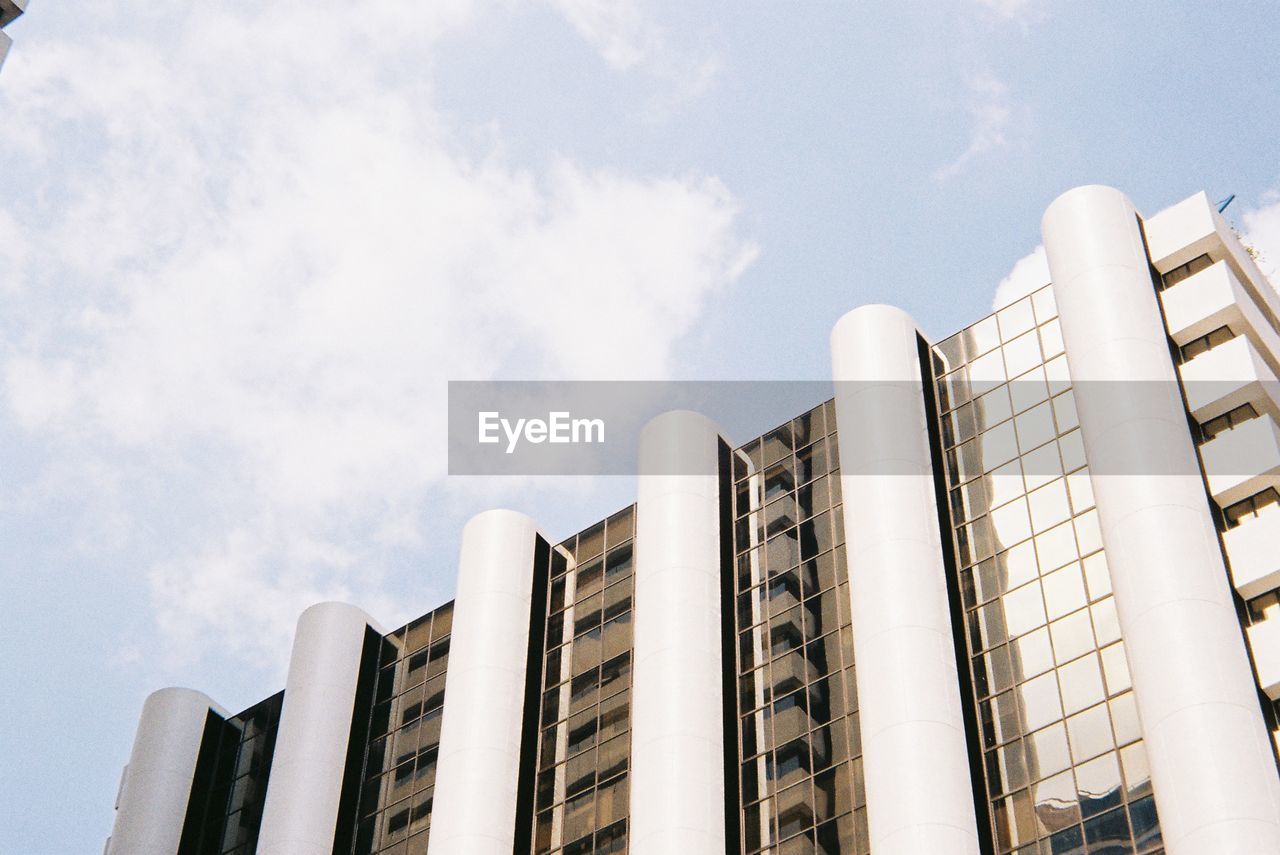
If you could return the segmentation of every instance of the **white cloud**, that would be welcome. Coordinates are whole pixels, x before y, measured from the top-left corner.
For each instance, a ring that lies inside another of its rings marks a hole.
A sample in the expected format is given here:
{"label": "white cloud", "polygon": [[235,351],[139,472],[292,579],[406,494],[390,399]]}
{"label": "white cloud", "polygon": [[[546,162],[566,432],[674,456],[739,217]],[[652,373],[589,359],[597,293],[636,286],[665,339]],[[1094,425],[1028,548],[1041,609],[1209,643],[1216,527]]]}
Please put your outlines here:
{"label": "white cloud", "polygon": [[559,11],[584,39],[599,50],[604,59],[613,67],[620,70],[629,69],[661,49],[661,39],[652,24],[643,16],[636,0],[548,0],[551,6]]}
{"label": "white cloud", "polygon": [[1002,18],[1013,20],[1022,18],[1031,12],[1033,8],[1032,0],[975,0],[978,4]]}
{"label": "white cloud", "polygon": [[947,180],[958,174],[975,159],[1007,145],[1009,133],[1015,114],[1007,86],[994,76],[984,73],[972,76],[966,82],[968,101],[966,109],[970,119],[970,139],[967,148],[955,159],[937,170],[934,177],[938,180]]}
{"label": "white cloud", "polygon": [[[411,542],[423,501],[444,474],[445,381],[496,376],[661,377],[669,370],[673,345],[693,326],[708,298],[738,278],[757,250],[738,234],[733,195],[712,176],[638,176],[561,161],[540,173],[466,144],[469,136],[434,111],[430,75],[432,46],[471,25],[479,11],[467,2],[369,3],[353,16],[338,2],[281,2],[234,7],[207,4],[79,42],[54,43],[8,67],[0,97],[0,149],[4,174],[28,176],[0,200],[0,325],[8,342],[0,351],[0,422],[44,438],[61,456],[141,487],[120,511],[139,517],[173,503],[173,519],[135,519],[135,534],[159,555],[146,569],[161,627],[179,651],[214,632],[269,648],[308,602],[325,597],[353,598],[374,610],[389,551]],[[572,21],[620,68],[629,64],[631,19],[591,19],[587,2]]]}
{"label": "white cloud", "polygon": [[662,84],[660,92],[651,97],[645,111],[650,119],[663,119],[677,106],[702,94],[712,86],[720,72],[720,61],[715,55],[697,56],[676,49],[663,31],[644,10],[644,0],[544,0],[554,9],[559,12],[581,37],[596,50],[614,71],[640,70]]}
{"label": "white cloud", "polygon": [[1270,191],[1262,196],[1258,207],[1247,210],[1242,214],[1245,242],[1254,248],[1257,254],[1256,260],[1259,267],[1270,280],[1273,285],[1280,289],[1280,191]]}
{"label": "white cloud", "polygon": [[1042,287],[1051,281],[1044,246],[1040,245],[1027,255],[1018,260],[1007,275],[998,284],[993,298],[992,307],[993,311],[1002,308]]}

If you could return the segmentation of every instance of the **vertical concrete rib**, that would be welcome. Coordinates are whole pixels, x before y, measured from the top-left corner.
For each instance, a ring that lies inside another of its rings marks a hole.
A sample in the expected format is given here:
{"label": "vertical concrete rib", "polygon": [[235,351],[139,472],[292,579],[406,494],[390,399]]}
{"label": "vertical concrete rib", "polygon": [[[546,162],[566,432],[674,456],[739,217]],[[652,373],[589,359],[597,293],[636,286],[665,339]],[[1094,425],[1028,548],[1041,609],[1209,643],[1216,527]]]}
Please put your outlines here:
{"label": "vertical concrete rib", "polygon": [[310,607],[299,617],[286,683],[285,695],[258,843],[257,855],[332,855],[362,656],[371,619],[361,610],[345,603],[327,602]]}
{"label": "vertical concrete rib", "polygon": [[463,532],[453,630],[446,679],[444,707],[429,851],[433,855],[510,855],[514,846],[535,555],[538,537],[534,520],[513,511],[495,510],[479,514],[468,523]]}
{"label": "vertical concrete rib", "polygon": [[871,305],[846,314],[831,333],[851,601],[871,851],[908,855],[975,855],[980,851],[942,548],[916,325],[907,314],[891,306]]}
{"label": "vertical concrete rib", "polygon": [[725,789],[722,669],[734,665],[722,662],[719,431],[710,420],[694,412],[674,411],[656,417],[644,429],[640,442],[636,540],[634,659],[632,707],[631,854],[636,855],[718,855],[725,851]]}
{"label": "vertical concrete rib", "polygon": [[166,688],[153,693],[145,700],[128,765],[124,773],[113,829],[107,851],[108,855],[172,855],[178,850],[191,792],[197,761],[210,709],[225,716],[205,694],[183,688]]}
{"label": "vertical concrete rib", "polygon": [[1088,185],[1065,193],[1046,210],[1042,228],[1100,521],[1147,749],[1165,845],[1170,855],[1214,853],[1280,853],[1280,787],[1202,479],[1158,304],[1136,210],[1126,196],[1111,188]]}

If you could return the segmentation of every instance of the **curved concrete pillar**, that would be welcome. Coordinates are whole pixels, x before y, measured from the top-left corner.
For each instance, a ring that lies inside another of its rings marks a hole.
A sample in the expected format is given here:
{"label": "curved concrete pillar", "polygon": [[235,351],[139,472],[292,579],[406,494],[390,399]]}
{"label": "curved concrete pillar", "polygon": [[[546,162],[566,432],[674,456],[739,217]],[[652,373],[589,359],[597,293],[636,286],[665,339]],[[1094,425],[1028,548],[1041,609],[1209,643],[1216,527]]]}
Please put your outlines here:
{"label": "curved concrete pillar", "polygon": [[640,442],[636,533],[634,663],[632,698],[631,851],[634,855],[669,855],[673,853],[721,853],[725,851],[725,787],[722,671],[734,663],[722,663],[720,507],[718,468],[720,435],[715,425],[701,414],[675,410],[656,417],[643,430]]}
{"label": "curved concrete pillar", "polygon": [[908,855],[977,855],[979,847],[969,761],[939,526],[916,325],[907,314],[891,306],[871,305],[849,312],[836,324],[831,340],[850,586],[868,818],[872,851]]}
{"label": "curved concrete pillar", "polygon": [[226,717],[206,695],[186,688],[167,688],[152,693],[144,703],[128,765],[125,771],[107,855],[173,855],[178,849],[190,797],[196,765],[210,709]]}
{"label": "curved concrete pillar", "polygon": [[1170,855],[1202,855],[1209,852],[1280,853],[1280,785],[1245,648],[1161,316],[1136,211],[1126,196],[1109,187],[1087,186],[1068,191],[1047,209],[1042,228],[1108,563],[1149,758],[1165,846]]}
{"label": "curved concrete pillar", "polygon": [[299,617],[288,673],[280,723],[267,792],[257,851],[261,855],[332,855],[361,662],[368,628],[373,622],[362,610],[344,603],[328,602],[311,606]]}
{"label": "curved concrete pillar", "polygon": [[495,509],[472,518],[463,532],[445,695],[429,850],[432,855],[510,855],[514,845],[527,670],[537,529],[533,520],[517,512]]}

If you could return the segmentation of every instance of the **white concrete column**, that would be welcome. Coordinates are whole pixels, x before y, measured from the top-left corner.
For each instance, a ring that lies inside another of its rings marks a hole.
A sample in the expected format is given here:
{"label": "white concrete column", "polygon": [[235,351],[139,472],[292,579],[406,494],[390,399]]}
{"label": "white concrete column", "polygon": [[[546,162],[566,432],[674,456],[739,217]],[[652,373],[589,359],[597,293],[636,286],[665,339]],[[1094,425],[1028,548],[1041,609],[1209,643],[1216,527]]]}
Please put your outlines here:
{"label": "white concrete column", "polygon": [[537,527],[531,519],[521,513],[495,509],[476,516],[464,527],[448,667],[429,850],[432,855],[511,855],[514,843]]}
{"label": "white concrete column", "polygon": [[977,855],[979,848],[970,770],[940,535],[916,326],[907,314],[890,306],[870,305],[844,315],[832,332],[832,351],[856,665],[871,851],[896,855]]}
{"label": "white concrete column", "polygon": [[1165,846],[1170,855],[1217,853],[1280,853],[1280,786],[1244,644],[1155,293],[1136,211],[1125,195],[1108,187],[1086,186],[1066,192],[1047,209],[1042,228],[1109,567],[1149,758]]}
{"label": "white concrete column", "polygon": [[720,855],[725,851],[723,670],[734,663],[722,663],[718,456],[720,432],[709,419],[689,411],[672,411],[656,417],[645,427],[640,440],[636,539],[630,851],[633,855]]}
{"label": "white concrete column", "polygon": [[195,770],[208,715],[211,709],[224,717],[225,713],[204,694],[186,688],[167,688],[151,693],[144,704],[129,761],[123,776],[113,829],[107,851],[108,855],[173,855],[178,849],[190,798]]}
{"label": "white concrete column", "polygon": [[367,630],[373,623],[367,614],[352,605],[330,601],[309,607],[298,620],[257,849],[258,855],[332,855],[361,661]]}

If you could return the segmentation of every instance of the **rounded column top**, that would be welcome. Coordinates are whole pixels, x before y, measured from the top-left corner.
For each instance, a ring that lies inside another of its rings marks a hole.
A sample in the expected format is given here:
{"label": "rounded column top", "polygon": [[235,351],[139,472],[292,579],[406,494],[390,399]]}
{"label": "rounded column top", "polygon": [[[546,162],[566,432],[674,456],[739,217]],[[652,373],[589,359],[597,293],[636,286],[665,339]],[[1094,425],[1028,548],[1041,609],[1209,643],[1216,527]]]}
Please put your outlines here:
{"label": "rounded column top", "polygon": [[1096,268],[1115,266],[1127,267],[1140,266],[1145,270],[1146,254],[1138,224],[1139,217],[1136,207],[1125,194],[1114,188],[1101,185],[1089,185],[1074,188],[1057,197],[1046,210],[1042,218],[1041,227],[1052,280],[1060,288],[1082,273]]}
{"label": "rounded column top", "polygon": [[197,690],[185,687],[174,686],[161,688],[150,693],[144,701],[144,711],[164,711],[170,713],[185,710],[202,710],[211,709],[226,717],[228,712],[206,694]]}
{"label": "rounded column top", "polygon": [[848,312],[837,321],[831,333],[831,344],[834,380],[839,381],[897,381],[921,383],[917,340],[919,333],[917,324],[907,312],[895,306],[883,304],[868,304]]}
{"label": "rounded column top", "polygon": [[698,431],[720,435],[720,431],[718,425],[706,415],[697,411],[684,409],[677,409],[663,412],[648,421],[642,431],[642,440],[645,435],[667,432],[678,432],[684,435],[692,435]]}
{"label": "rounded column top", "polygon": [[[463,528],[457,574],[456,607],[462,611],[474,596],[482,603],[501,593],[524,598],[529,581],[513,570],[533,555],[533,543],[540,533],[536,520],[524,513],[507,509],[492,509],[474,515]],[[455,636],[458,631],[460,620],[455,616]]]}
{"label": "rounded column top", "polygon": [[715,474],[718,463],[717,451],[722,432],[714,421],[700,412],[689,410],[671,410],[653,417],[641,431],[639,443],[639,470],[641,475],[702,475]]}
{"label": "rounded column top", "polygon": [[536,521],[528,515],[512,509],[498,508],[480,512],[471,517],[464,526],[464,533],[473,529],[482,530],[502,529],[511,530],[531,530],[536,533],[538,527]]}
{"label": "rounded column top", "polygon": [[304,626],[340,626],[358,623],[363,623],[371,626],[380,633],[386,634],[382,627],[362,609],[352,604],[341,601],[322,601],[306,608],[301,614],[297,623],[299,630]]}
{"label": "rounded column top", "polygon": [[909,313],[897,306],[886,304],[865,304],[845,313],[835,324],[832,333],[833,340],[837,337],[886,325],[901,326],[909,326],[913,331],[918,327]]}
{"label": "rounded column top", "polygon": [[1123,201],[1130,206],[1134,206],[1127,195],[1108,184],[1081,184],[1057,195],[1044,211],[1044,219],[1047,219],[1051,211],[1057,207],[1080,205],[1092,205],[1098,202]]}

